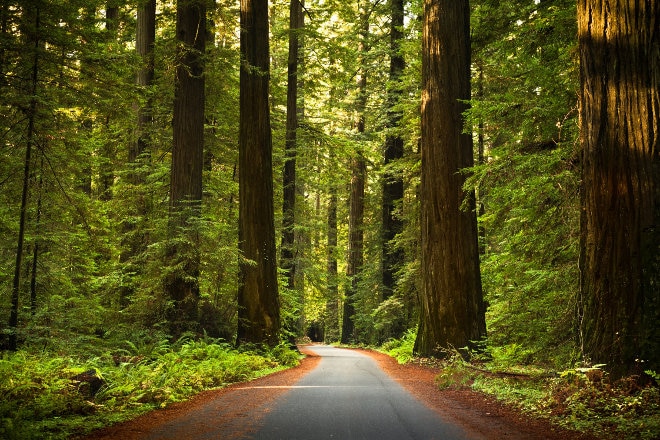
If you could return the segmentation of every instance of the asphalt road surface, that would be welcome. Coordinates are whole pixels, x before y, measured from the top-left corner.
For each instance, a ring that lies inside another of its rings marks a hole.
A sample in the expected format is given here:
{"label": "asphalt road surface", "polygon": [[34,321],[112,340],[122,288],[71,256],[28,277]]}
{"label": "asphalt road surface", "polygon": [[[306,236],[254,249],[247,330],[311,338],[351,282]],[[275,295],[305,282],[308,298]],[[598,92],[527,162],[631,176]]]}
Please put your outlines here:
{"label": "asphalt road surface", "polygon": [[316,368],[292,386],[288,392],[275,402],[272,409],[262,421],[260,429],[250,437],[259,440],[308,440],[327,439],[350,440],[404,440],[408,439],[425,440],[457,440],[470,438],[465,431],[445,420],[414,397],[382,371],[374,360],[367,356],[351,350],[340,349],[329,346],[314,346],[308,348],[323,358]]}

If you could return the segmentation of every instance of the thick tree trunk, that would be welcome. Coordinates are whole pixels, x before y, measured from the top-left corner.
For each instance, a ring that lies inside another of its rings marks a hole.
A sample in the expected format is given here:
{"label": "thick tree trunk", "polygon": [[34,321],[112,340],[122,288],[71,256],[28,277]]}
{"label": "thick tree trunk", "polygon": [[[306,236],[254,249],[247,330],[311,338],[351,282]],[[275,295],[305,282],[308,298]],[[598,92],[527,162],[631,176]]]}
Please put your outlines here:
{"label": "thick tree trunk", "polygon": [[[474,196],[463,191],[464,176],[459,170],[473,165],[472,136],[463,132],[462,114],[466,107],[463,101],[470,99],[470,68],[469,5],[467,0],[424,0],[424,13],[422,60],[422,104],[421,237],[422,319],[414,350],[421,355],[438,355],[440,349],[451,347],[463,348],[485,336],[485,315],[480,276],[476,216],[474,210]],[[469,210],[462,210],[461,206],[467,195]]]}
{"label": "thick tree trunk", "polygon": [[204,131],[204,110],[205,98],[204,63],[206,31],[206,13],[204,0],[187,0],[178,2],[176,32],[178,42],[173,121],[173,140],[170,194],[170,232],[172,241],[169,251],[170,261],[181,267],[169,275],[166,281],[166,289],[172,305],[168,315],[172,336],[176,337],[186,331],[194,331],[197,327],[199,292],[199,236],[195,221],[201,213]]}
{"label": "thick tree trunk", "polygon": [[[404,153],[404,144],[403,139],[397,132],[402,116],[402,112],[396,109],[401,99],[401,88],[400,79],[405,67],[405,61],[400,51],[400,44],[403,38],[402,28],[404,23],[404,0],[390,0],[391,15],[390,36],[390,74],[387,100],[388,104],[388,119],[387,126],[390,131],[386,137],[384,152],[384,164],[386,168],[383,176],[382,189],[383,193],[382,198],[382,296],[384,300],[392,296],[396,283],[396,273],[404,262],[404,254],[402,249],[394,246],[393,241],[397,234],[401,233],[403,229],[401,214],[396,211],[400,208],[404,193],[404,185],[401,172],[388,169],[388,165],[402,158]],[[391,324],[390,332],[392,337],[401,337],[403,330],[403,320]]]}
{"label": "thick tree trunk", "polygon": [[578,5],[578,27],[580,58],[581,94],[580,98],[581,144],[583,151],[580,305],[580,330],[583,353],[586,361],[605,364],[615,377],[635,370],[637,360],[645,362],[637,365],[640,369],[657,368],[660,354],[658,327],[660,320],[660,163],[659,159],[660,103],[658,87],[660,76],[660,7],[658,2],[579,0]]}
{"label": "thick tree trunk", "polygon": [[273,345],[278,343],[280,324],[274,221],[272,157],[272,144],[269,105],[269,37],[268,4],[267,0],[240,0],[241,40],[239,164],[239,249],[241,253],[238,293],[238,322],[237,343],[265,343]]}

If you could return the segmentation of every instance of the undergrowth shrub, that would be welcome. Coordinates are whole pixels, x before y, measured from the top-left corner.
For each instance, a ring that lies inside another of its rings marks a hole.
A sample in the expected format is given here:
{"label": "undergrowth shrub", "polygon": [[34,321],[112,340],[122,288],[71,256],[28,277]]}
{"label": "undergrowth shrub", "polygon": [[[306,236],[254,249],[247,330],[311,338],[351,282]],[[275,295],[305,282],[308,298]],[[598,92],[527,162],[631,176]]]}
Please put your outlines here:
{"label": "undergrowth shrub", "polygon": [[410,331],[403,338],[387,342],[380,348],[403,363],[412,362],[435,366],[440,370],[435,382],[439,389],[455,389],[468,388],[488,394],[533,416],[548,418],[554,423],[569,429],[593,433],[597,438],[655,440],[660,439],[660,375],[653,371],[645,371],[645,377],[631,376],[612,382],[607,373],[598,366],[587,368],[574,368],[556,373],[535,365],[526,365],[528,354],[518,343],[495,347],[488,346],[478,352],[469,352],[468,358],[458,350],[447,350],[443,359],[434,360],[415,358],[413,352],[415,333]]}
{"label": "undergrowth shrub", "polygon": [[597,367],[572,369],[562,372],[559,378],[552,380],[549,394],[543,403],[560,424],[568,428],[591,431],[603,436],[610,435],[614,437],[634,438],[646,440],[660,439],[660,388],[656,385],[643,384],[638,376],[629,376],[616,381],[611,381],[607,373]]}
{"label": "undergrowth shrub", "polygon": [[407,331],[401,339],[392,339],[386,342],[381,346],[381,350],[393,357],[401,364],[403,364],[413,359],[413,353],[414,345],[417,333],[415,328]]}
{"label": "undergrowth shrub", "polygon": [[[19,439],[66,438],[73,434],[82,434],[109,422],[129,418],[148,410],[184,400],[201,391],[255,378],[298,363],[298,354],[284,345],[271,349],[263,347],[240,351],[223,342],[209,339],[196,340],[185,339],[173,344],[166,340],[141,341],[137,342],[124,341],[123,348],[109,352],[102,356],[88,357],[60,353],[23,351],[2,354],[0,365],[0,438],[10,440]],[[102,385],[98,391],[92,394],[73,378],[84,372],[101,381]]]}

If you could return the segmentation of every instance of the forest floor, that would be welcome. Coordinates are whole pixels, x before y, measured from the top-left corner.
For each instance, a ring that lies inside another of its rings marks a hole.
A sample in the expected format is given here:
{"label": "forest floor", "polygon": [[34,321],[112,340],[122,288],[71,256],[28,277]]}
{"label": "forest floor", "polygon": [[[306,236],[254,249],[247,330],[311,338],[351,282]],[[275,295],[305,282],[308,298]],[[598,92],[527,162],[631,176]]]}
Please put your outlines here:
{"label": "forest floor", "polygon": [[[359,349],[359,351],[372,357],[386,373],[429,407],[443,416],[464,428],[476,438],[518,440],[596,440],[592,435],[562,429],[543,419],[534,418],[481,393],[468,389],[439,389],[434,381],[440,370],[436,367],[412,363],[400,364],[393,358],[380,352]],[[100,439],[106,440],[115,439],[132,440],[147,439],[154,430],[172,420],[190,415],[192,420],[196,410],[212,402],[217,402],[218,415],[226,426],[227,439],[249,438],[259,424],[259,417],[263,417],[264,412],[254,411],[258,408],[269,408],[276,399],[286,392],[286,386],[291,385],[316,366],[320,358],[308,351],[302,346],[301,351],[307,355],[297,367],[251,381],[250,393],[243,392],[245,384],[235,384],[225,388],[201,393],[191,400],[171,405],[164,409],[151,412],[135,419],[96,431],[84,438],[85,440]],[[207,419],[192,422],[186,433],[191,440],[203,434]]]}

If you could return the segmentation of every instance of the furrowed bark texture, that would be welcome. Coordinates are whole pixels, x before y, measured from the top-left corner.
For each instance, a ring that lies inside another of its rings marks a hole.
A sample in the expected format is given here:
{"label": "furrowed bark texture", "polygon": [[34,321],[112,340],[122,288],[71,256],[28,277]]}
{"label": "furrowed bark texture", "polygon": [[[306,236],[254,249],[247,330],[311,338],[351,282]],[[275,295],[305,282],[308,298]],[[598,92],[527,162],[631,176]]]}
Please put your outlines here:
{"label": "furrowed bark texture", "polygon": [[276,253],[274,227],[272,145],[269,106],[269,41],[268,2],[264,0],[241,0],[241,44],[239,172],[239,247],[242,258],[239,271],[238,304],[239,305],[237,343],[258,343],[277,344],[280,324]]}
{"label": "furrowed bark texture", "polygon": [[462,114],[466,107],[460,100],[470,99],[470,68],[469,5],[467,0],[425,0],[423,31],[422,66],[422,138],[421,205],[422,321],[414,349],[420,355],[438,355],[440,349],[452,346],[458,349],[465,347],[485,336],[485,319],[479,265],[476,216],[474,210],[474,196],[468,194],[469,210],[462,210],[461,206],[466,196],[463,190],[464,177],[460,170],[473,164],[472,137],[463,133]]}
{"label": "furrowed bark texture", "polygon": [[658,327],[660,303],[659,198],[660,169],[658,146],[660,108],[658,89],[660,66],[659,4],[655,1],[631,1],[578,0],[578,34],[579,38],[581,93],[580,99],[581,145],[583,150],[580,309],[580,331],[583,353],[587,361],[606,364],[607,368],[617,376],[635,370],[636,358],[648,363],[638,367],[649,368],[648,360],[658,366]]}
{"label": "furrowed bark texture", "polygon": [[195,331],[197,326],[199,294],[199,234],[194,222],[201,212],[203,159],[205,87],[203,58],[205,50],[206,26],[206,13],[204,0],[185,0],[177,3],[177,17],[176,30],[178,47],[173,119],[173,139],[170,193],[170,233],[173,240],[169,250],[169,257],[180,267],[166,279],[166,289],[172,302],[172,307],[168,314],[172,336],[176,337],[186,331]]}

